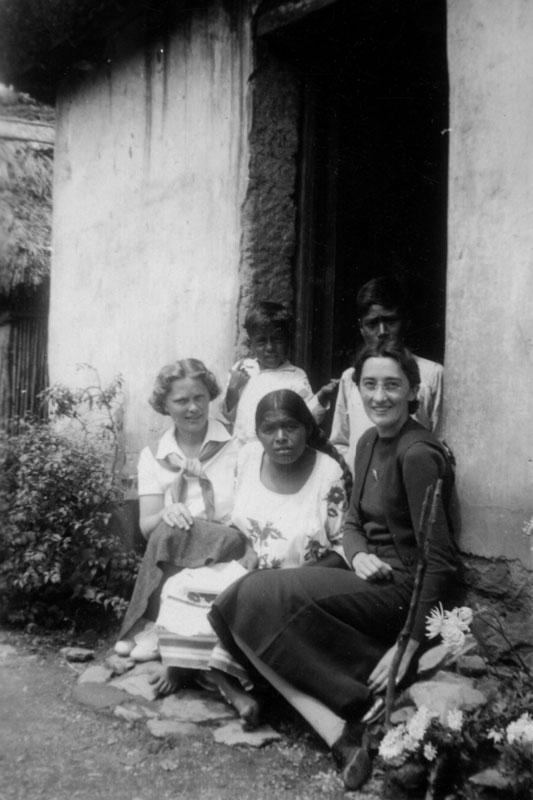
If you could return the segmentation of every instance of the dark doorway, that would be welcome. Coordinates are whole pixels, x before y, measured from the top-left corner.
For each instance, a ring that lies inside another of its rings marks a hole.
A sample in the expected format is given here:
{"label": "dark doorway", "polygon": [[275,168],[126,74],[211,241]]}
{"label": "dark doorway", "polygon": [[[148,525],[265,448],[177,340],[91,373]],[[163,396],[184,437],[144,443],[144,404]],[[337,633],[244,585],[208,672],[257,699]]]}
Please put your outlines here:
{"label": "dark doorway", "polygon": [[419,354],[442,362],[444,351],[448,114],[445,5],[444,0],[365,0],[364,4],[340,0],[270,34],[268,43],[299,69],[302,97],[300,147],[298,245],[295,268],[298,327],[295,361],[306,368],[315,387],[349,366],[360,340],[354,302],[358,288],[370,278],[391,273],[402,279],[411,299],[412,321],[408,344]]}

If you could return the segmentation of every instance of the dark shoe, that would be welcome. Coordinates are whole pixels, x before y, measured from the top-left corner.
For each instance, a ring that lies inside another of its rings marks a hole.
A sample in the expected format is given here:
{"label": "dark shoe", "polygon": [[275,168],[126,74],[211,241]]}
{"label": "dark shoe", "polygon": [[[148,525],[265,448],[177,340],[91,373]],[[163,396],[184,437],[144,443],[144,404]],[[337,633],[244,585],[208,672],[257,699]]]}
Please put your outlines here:
{"label": "dark shoe", "polygon": [[354,790],[360,787],[371,776],[372,765],[368,750],[363,741],[365,726],[358,723],[346,723],[342,734],[332,746],[332,755],[337,765],[340,769],[343,782],[348,790]]}
{"label": "dark shoe", "polygon": [[361,747],[363,742],[363,738],[365,727],[359,723],[350,723],[346,722],[343,729],[341,736],[336,740],[332,746],[332,755],[338,767],[342,768],[350,754],[357,748]]}
{"label": "dark shoe", "polygon": [[358,789],[367,781],[371,774],[372,770],[372,764],[370,756],[367,750],[362,747],[354,747],[347,757],[341,771],[341,776],[347,790],[352,791]]}

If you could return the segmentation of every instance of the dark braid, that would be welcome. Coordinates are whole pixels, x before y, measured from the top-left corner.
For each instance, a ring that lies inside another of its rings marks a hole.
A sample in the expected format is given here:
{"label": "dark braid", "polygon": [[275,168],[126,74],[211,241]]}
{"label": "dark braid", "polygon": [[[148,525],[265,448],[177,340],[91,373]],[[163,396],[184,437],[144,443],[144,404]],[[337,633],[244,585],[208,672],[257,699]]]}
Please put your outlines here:
{"label": "dark braid", "polygon": [[343,473],[342,477],[347,501],[350,500],[351,493],[353,486],[353,480],[352,475],[344,458],[338,451],[320,427],[315,423],[314,429],[309,437],[308,442],[309,446],[316,450],[324,453],[332,458],[338,463],[341,468]]}

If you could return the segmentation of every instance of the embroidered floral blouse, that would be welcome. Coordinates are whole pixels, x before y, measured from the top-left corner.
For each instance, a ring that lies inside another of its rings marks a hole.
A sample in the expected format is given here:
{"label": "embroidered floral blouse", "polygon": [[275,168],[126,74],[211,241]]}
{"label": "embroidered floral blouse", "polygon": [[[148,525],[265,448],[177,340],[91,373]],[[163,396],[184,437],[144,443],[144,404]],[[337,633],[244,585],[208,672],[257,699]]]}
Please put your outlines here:
{"label": "embroidered floral blouse", "polygon": [[347,504],[342,478],[342,471],[337,462],[325,454],[317,452],[314,469],[304,486],[295,494],[280,494],[266,488],[261,482],[260,471],[264,450],[259,442],[252,442],[242,448],[238,460],[236,491],[232,521],[249,539],[259,558],[259,568],[281,568],[296,567],[316,560],[329,551],[337,552],[345,559],[340,537],[341,523]]}

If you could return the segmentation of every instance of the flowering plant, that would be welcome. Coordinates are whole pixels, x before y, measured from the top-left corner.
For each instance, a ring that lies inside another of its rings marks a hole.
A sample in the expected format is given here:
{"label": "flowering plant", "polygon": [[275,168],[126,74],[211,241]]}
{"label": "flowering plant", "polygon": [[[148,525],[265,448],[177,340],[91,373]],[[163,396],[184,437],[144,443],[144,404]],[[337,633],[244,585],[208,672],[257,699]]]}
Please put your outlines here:
{"label": "flowering plant", "polygon": [[432,639],[440,635],[443,643],[450,654],[457,655],[462,651],[466,641],[466,636],[470,631],[470,627],[474,616],[472,610],[468,607],[457,607],[450,611],[445,611],[441,603],[439,606],[433,609],[426,619],[426,634],[428,639]]}
{"label": "flowering plant", "polygon": [[453,709],[448,712],[445,726],[438,719],[438,714],[429,710],[426,706],[421,706],[409,721],[390,729],[385,735],[379,747],[379,754],[385,762],[394,766],[401,766],[409,757],[418,756],[429,763],[434,761],[441,746],[458,746],[461,739],[460,735],[463,723],[463,712],[457,709]]}
{"label": "flowering plant", "polygon": [[[483,787],[506,791],[505,796],[519,800],[530,800],[533,786],[533,715],[527,709],[533,709],[533,677],[516,653],[517,667],[491,667],[491,675],[480,684],[488,701],[472,710],[452,709],[438,712],[421,705],[409,719],[387,730],[379,745],[379,753],[397,797],[398,787],[404,788],[410,798],[418,790],[424,790],[427,798],[436,798],[452,792],[454,797],[471,799],[485,796]],[[457,607],[449,611],[440,605],[431,611],[426,620],[426,635],[430,640],[440,636],[447,653],[456,658],[470,646],[473,639],[469,636],[475,617],[485,612],[475,612],[467,607]],[[505,638],[501,620],[488,623]]]}

